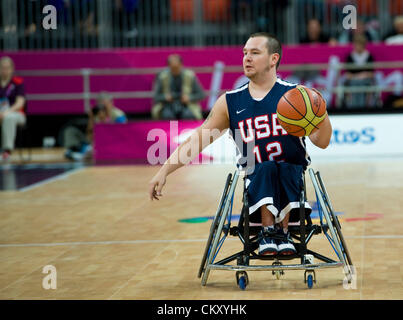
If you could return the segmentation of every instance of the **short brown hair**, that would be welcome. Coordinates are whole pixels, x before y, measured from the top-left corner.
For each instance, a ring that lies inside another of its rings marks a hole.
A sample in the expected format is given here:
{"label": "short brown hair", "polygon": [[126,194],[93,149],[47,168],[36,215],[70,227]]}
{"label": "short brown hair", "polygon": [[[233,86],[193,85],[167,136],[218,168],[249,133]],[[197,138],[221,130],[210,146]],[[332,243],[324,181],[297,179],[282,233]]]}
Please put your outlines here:
{"label": "short brown hair", "polygon": [[258,32],[250,35],[249,38],[260,37],[265,37],[267,40],[267,45],[268,53],[271,54],[275,53],[279,54],[279,60],[276,65],[277,70],[278,68],[281,60],[282,54],[282,47],[280,41],[273,35],[269,33],[265,32]]}

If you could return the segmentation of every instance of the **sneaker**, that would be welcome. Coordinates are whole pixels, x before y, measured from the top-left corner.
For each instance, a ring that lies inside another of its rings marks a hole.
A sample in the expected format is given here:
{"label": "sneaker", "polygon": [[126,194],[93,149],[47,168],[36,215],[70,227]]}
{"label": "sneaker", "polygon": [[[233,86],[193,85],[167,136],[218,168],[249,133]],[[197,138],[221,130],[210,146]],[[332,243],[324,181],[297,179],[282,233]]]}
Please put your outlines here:
{"label": "sneaker", "polygon": [[271,229],[265,230],[264,231],[263,227],[259,234],[259,255],[276,255],[278,252],[278,247],[274,238],[273,237],[276,233],[274,229],[272,231]]}
{"label": "sneaker", "polygon": [[72,151],[73,150],[67,150],[65,154],[65,157],[70,160],[77,161],[81,161],[83,159],[83,155],[81,153]]}
{"label": "sneaker", "polygon": [[278,251],[280,255],[289,255],[296,254],[296,250],[293,243],[289,232],[285,233],[284,233],[283,229],[279,229],[278,232],[279,238],[277,241]]}

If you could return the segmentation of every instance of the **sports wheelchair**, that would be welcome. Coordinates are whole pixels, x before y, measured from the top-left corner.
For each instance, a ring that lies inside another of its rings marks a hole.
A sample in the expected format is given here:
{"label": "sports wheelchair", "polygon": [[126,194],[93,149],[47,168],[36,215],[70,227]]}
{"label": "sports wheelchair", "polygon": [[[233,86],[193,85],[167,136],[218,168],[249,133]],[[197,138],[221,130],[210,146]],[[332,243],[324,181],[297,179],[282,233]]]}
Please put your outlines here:
{"label": "sports wheelchair", "polygon": [[[297,252],[291,255],[257,255],[259,226],[250,225],[248,199],[247,192],[245,187],[246,177],[244,177],[243,205],[238,225],[231,227],[232,208],[236,186],[239,178],[244,172],[238,169],[233,173],[228,175],[215,217],[212,222],[209,235],[197,277],[202,277],[201,283],[205,287],[211,270],[223,270],[236,271],[236,282],[241,290],[245,290],[249,282],[247,271],[271,271],[279,280],[286,270],[304,270],[304,281],[310,289],[316,281],[315,270],[322,268],[343,267],[347,282],[352,283],[354,272],[354,267],[345,241],[341,231],[341,226],[332,206],[327,192],[319,172],[310,168],[308,171],[315,191],[319,214],[320,225],[313,225],[310,215],[305,212],[306,191],[305,178],[300,195],[299,216],[299,225],[289,225],[288,229],[292,238]],[[337,261],[308,249],[307,246],[313,235],[319,234],[323,232],[337,255]],[[219,261],[215,261],[224,241],[228,234],[239,237],[243,245],[243,250]],[[251,265],[250,261],[255,259],[260,260],[275,260],[271,265]],[[280,261],[292,259],[300,259],[300,264],[284,264]],[[322,262],[314,263],[314,257]],[[228,264],[236,260],[236,264]]]}

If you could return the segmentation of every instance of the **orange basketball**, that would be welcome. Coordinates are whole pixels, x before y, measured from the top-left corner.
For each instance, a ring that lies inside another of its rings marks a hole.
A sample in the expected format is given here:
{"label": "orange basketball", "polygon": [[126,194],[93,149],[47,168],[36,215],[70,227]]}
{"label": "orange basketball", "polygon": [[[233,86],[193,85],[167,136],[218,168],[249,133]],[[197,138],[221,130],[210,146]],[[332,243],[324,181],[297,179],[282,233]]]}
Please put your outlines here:
{"label": "orange basketball", "polygon": [[313,131],[317,129],[320,124],[325,118],[327,113],[326,110],[326,103],[321,96],[312,89],[303,86],[299,86],[286,92],[280,99],[277,105],[277,117],[280,124],[289,134],[300,137],[310,135]]}

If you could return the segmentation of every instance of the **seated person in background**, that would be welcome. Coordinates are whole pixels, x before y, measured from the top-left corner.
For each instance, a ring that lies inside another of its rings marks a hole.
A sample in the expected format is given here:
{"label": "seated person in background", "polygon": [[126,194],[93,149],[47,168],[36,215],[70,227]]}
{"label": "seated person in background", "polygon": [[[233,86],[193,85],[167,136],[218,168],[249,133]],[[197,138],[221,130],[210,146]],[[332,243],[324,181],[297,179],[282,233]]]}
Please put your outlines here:
{"label": "seated person in background", "polygon": [[337,41],[333,38],[331,38],[324,33],[323,33],[321,24],[319,20],[314,18],[308,20],[307,25],[307,32],[306,37],[301,40],[301,43],[305,44],[328,43],[334,44]]}
{"label": "seated person in background", "polygon": [[153,119],[203,119],[201,108],[199,101],[204,99],[205,95],[194,72],[188,69],[183,68],[182,60],[179,55],[173,54],[168,57],[168,67],[158,74],[154,84],[154,104],[151,113]]}
{"label": "seated person in background", "polygon": [[24,125],[26,121],[26,117],[24,111],[25,104],[26,102],[24,90],[24,82],[22,78],[14,76],[14,62],[10,57],[5,56],[0,59],[0,78],[1,82],[0,87],[0,123],[2,139],[2,152],[0,156],[0,160],[4,161],[8,161],[11,153],[14,148],[17,125]]}
{"label": "seated person in background", "polygon": [[114,106],[112,96],[106,92],[101,92],[97,100],[97,104],[92,108],[88,114],[88,121],[86,134],[76,127],[72,126],[67,127],[64,131],[64,146],[66,149],[65,157],[71,160],[79,161],[91,155],[93,139],[93,132],[94,124],[99,123],[125,123],[127,120],[125,113],[121,110]]}
{"label": "seated person in background", "polygon": [[351,29],[345,30],[341,34],[338,39],[338,44],[343,44],[352,43],[355,36],[355,35],[359,34],[364,36],[366,38],[367,42],[375,42],[379,41],[379,35],[376,29],[369,23],[370,24],[365,24],[365,23],[362,19],[358,18],[357,21],[357,25],[355,29]]}
{"label": "seated person in background", "polygon": [[388,44],[403,44],[403,15],[395,17],[394,22],[394,33],[390,35],[385,39],[385,43]]}
{"label": "seated person in background", "polygon": [[[373,63],[374,59],[371,53],[366,48],[367,39],[361,34],[355,34],[353,42],[354,49],[348,56],[346,62],[355,64],[357,66],[364,66],[361,68],[357,68],[349,70],[345,73],[346,79],[344,84],[346,87],[351,86],[369,86],[374,85],[374,69],[371,67],[364,67],[366,64]],[[356,108],[371,107],[375,105],[374,93],[358,92],[356,93],[347,93],[345,97],[345,106],[348,108]]]}

